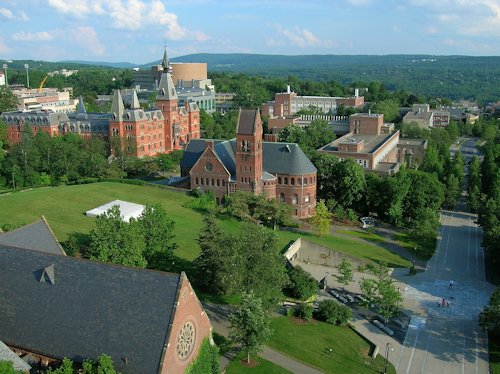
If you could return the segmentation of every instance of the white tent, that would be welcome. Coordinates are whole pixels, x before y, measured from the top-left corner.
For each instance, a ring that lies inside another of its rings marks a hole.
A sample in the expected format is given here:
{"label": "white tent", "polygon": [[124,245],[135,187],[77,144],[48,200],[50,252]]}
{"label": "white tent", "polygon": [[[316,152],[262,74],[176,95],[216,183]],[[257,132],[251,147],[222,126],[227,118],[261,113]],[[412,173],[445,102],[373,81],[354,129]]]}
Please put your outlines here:
{"label": "white tent", "polygon": [[101,206],[85,212],[88,217],[96,217],[102,214],[107,212],[110,208],[114,206],[118,206],[123,220],[125,222],[129,222],[131,218],[138,218],[142,213],[145,207],[142,205],[128,202],[119,200],[115,200]]}

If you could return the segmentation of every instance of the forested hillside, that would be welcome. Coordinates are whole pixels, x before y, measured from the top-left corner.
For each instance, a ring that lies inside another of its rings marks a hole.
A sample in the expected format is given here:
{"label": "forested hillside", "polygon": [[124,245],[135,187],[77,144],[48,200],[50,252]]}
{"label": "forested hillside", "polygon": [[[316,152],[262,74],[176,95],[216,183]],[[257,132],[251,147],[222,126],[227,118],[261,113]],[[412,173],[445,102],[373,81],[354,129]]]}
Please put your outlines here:
{"label": "forested hillside", "polygon": [[282,77],[294,76],[302,79],[320,81],[336,81],[343,84],[365,87],[372,81],[380,81],[390,90],[407,90],[418,96],[435,97],[446,97],[452,99],[470,99],[477,100],[481,103],[500,100],[500,57],[442,56],[418,55],[387,55],[383,56],[363,55],[344,56],[326,55],[291,56],[236,54],[195,54],[172,59],[177,62],[207,62],[209,72],[237,72],[268,77]]}

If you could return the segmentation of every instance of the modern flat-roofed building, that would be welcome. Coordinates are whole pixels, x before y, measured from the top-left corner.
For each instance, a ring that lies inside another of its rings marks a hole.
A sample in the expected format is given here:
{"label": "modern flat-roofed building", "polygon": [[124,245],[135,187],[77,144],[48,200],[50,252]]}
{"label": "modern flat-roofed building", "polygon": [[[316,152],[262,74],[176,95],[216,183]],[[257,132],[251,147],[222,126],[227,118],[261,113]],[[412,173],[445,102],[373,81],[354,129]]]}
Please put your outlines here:
{"label": "modern flat-roofed building", "polygon": [[342,159],[350,158],[354,160],[366,170],[375,172],[381,174],[393,174],[399,170],[399,163],[397,157],[397,146],[399,139],[399,131],[394,131],[394,123],[384,123],[383,114],[363,113],[357,113],[350,116],[349,127],[349,133],[318,149],[318,152],[332,154]]}

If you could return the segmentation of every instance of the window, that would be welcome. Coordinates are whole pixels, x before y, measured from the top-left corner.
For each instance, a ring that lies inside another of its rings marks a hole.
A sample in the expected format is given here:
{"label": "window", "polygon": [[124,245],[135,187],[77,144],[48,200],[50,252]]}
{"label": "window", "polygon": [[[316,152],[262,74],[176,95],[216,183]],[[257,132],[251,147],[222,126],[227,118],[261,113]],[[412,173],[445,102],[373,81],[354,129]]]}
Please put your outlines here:
{"label": "window", "polygon": [[198,177],[196,177],[195,180],[195,184],[198,185],[199,183]]}
{"label": "window", "polygon": [[303,180],[303,184],[306,185],[308,184],[307,178],[304,178]]}
{"label": "window", "polygon": [[290,181],[291,185],[295,185],[295,179],[293,177],[289,179],[291,180]]}
{"label": "window", "polygon": [[310,194],[308,193],[305,197],[305,203],[309,203],[310,201]]}
{"label": "window", "polygon": [[278,184],[281,184],[282,182],[282,180],[280,176],[278,178]]}
{"label": "window", "polygon": [[288,185],[288,177],[284,177],[284,184],[287,185]]}
{"label": "window", "polygon": [[217,186],[220,186],[220,180],[218,179],[216,180]]}
{"label": "window", "polygon": [[312,178],[311,176],[309,179],[309,184],[312,184],[313,183]]}
{"label": "window", "polygon": [[222,180],[222,185],[224,188],[226,183],[225,180]]}
{"label": "window", "polygon": [[215,182],[213,178],[211,180],[211,185],[214,186],[215,184]]}
{"label": "window", "polygon": [[206,185],[209,186],[209,178],[206,178]]}
{"label": "window", "polygon": [[204,183],[204,179],[202,178],[200,178],[201,184],[202,186]]}
{"label": "window", "polygon": [[296,194],[294,194],[292,200],[292,204],[297,204],[298,202],[298,195]]}

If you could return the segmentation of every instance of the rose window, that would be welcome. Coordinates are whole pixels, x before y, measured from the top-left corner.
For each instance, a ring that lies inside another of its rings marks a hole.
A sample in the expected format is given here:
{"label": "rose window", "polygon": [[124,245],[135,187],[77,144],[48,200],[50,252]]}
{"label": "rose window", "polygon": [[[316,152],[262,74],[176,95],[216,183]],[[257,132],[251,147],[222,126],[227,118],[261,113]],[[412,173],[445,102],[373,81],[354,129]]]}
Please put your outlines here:
{"label": "rose window", "polygon": [[193,350],[195,342],[195,325],[191,322],[186,322],[183,326],[177,338],[177,346],[176,348],[179,359],[185,360],[189,357]]}

